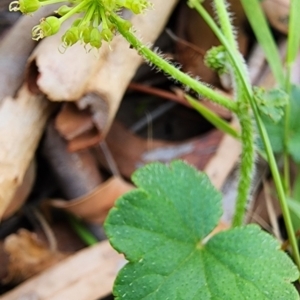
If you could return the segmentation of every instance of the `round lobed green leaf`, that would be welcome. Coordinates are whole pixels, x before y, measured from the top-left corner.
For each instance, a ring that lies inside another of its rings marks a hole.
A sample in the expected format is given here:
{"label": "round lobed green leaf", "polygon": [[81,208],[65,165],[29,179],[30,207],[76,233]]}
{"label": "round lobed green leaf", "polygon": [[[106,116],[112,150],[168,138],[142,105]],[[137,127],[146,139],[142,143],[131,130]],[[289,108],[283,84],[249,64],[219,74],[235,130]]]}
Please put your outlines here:
{"label": "round lobed green leaf", "polygon": [[114,294],[117,300],[153,300],[186,300],[210,300],[214,299],[231,300],[249,299],[290,300],[299,299],[298,293],[290,283],[299,277],[297,269],[287,255],[279,250],[279,242],[255,225],[240,227],[217,234],[207,241],[207,236],[216,226],[221,215],[221,194],[214,188],[205,174],[199,172],[182,161],[175,161],[168,167],[159,163],[151,164],[140,169],[134,173],[133,180],[139,188],[126,194],[118,200],[115,207],[110,212],[105,224],[105,229],[113,248],[124,254],[129,262],[118,274],[114,287]]}

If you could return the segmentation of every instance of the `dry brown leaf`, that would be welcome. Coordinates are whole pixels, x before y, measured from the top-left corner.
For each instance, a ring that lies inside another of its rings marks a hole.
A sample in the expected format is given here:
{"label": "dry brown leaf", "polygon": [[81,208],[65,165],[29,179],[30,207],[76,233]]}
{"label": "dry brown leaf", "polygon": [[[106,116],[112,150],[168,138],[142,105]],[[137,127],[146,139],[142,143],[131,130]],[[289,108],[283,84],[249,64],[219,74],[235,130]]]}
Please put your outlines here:
{"label": "dry brown leaf", "polygon": [[60,134],[67,140],[71,140],[85,132],[91,130],[94,126],[91,114],[88,110],[79,110],[74,103],[65,103],[60,111],[57,115],[55,119],[55,127]]}
{"label": "dry brown leaf", "polygon": [[60,261],[66,257],[66,255],[59,252],[50,251],[37,237],[35,234],[24,229],[20,229],[17,234],[12,234],[5,239],[4,244],[4,250],[8,253],[9,257],[8,274],[2,283],[9,284],[16,284],[21,282],[46,269]]}
{"label": "dry brown leaf", "polygon": [[289,11],[290,5],[290,0],[266,0],[261,3],[266,15],[272,26],[276,28],[278,30],[286,34],[287,34],[288,30]]}
{"label": "dry brown leaf", "polygon": [[61,200],[51,200],[50,203],[54,207],[62,209],[72,213],[88,222],[93,223],[103,223],[106,217],[108,212],[113,206],[116,200],[125,193],[134,188],[133,185],[129,184],[119,177],[113,177],[108,180],[100,185],[90,193],[82,197],[75,199],[67,201]]}
{"label": "dry brown leaf", "polygon": [[101,134],[94,124],[93,117],[92,113],[88,109],[81,110],[73,103],[65,103],[63,107],[56,117],[55,122],[55,127],[60,134],[69,142],[67,147],[69,151],[73,152],[88,148],[89,147],[97,145],[101,140]]}
{"label": "dry brown leaf", "polygon": [[[118,122],[115,121],[106,139],[107,144],[111,152],[122,175],[127,178],[130,178],[132,173],[139,167],[147,163],[155,161],[168,162],[175,159],[183,159],[194,165],[199,169],[203,169],[209,159],[214,154],[223,135],[220,131],[213,131],[205,135],[181,142],[170,142],[159,140],[149,140],[141,138],[135,135]],[[102,165],[108,167],[105,158],[101,152],[97,153]]]}

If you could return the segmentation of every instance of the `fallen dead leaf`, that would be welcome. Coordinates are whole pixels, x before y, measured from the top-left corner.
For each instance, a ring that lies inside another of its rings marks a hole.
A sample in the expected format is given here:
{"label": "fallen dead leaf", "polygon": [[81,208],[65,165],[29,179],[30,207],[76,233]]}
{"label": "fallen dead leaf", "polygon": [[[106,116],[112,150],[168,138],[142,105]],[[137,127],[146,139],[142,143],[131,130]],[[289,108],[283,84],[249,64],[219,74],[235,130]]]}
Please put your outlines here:
{"label": "fallen dead leaf", "polygon": [[113,177],[108,180],[100,185],[90,193],[79,198],[67,201],[61,200],[51,200],[50,203],[54,207],[62,209],[69,212],[83,219],[88,222],[93,223],[103,223],[109,211],[113,206],[116,200],[125,193],[134,188],[133,186],[125,181],[119,177]]}
{"label": "fallen dead leaf", "polygon": [[4,250],[9,256],[9,263],[7,272],[7,276],[3,280],[3,284],[17,284],[54,265],[66,257],[68,255],[55,251],[51,251],[39,240],[35,234],[24,229],[20,229],[16,234],[12,234],[7,237],[4,242]]}

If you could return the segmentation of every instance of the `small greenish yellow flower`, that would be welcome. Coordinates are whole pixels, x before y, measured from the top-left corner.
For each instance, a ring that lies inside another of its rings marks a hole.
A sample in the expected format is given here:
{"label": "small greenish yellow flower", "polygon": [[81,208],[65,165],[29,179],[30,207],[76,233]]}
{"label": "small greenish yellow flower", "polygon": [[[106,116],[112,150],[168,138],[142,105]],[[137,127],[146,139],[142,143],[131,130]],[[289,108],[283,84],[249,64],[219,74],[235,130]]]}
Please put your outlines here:
{"label": "small greenish yellow flower", "polygon": [[91,32],[93,28],[94,27],[88,26],[84,27],[81,27],[80,30],[80,38],[83,43],[87,45],[88,44],[90,43],[91,37]]}
{"label": "small greenish yellow flower", "polygon": [[10,11],[20,11],[24,14],[29,14],[34,12],[38,10],[41,6],[40,2],[37,0],[20,0],[18,1],[14,1],[10,3],[9,8]]}
{"label": "small greenish yellow flower", "polygon": [[113,33],[109,28],[105,28],[107,29],[103,29],[100,33],[101,37],[104,41],[110,42],[113,38]]}
{"label": "small greenish yellow flower", "polygon": [[79,41],[79,31],[78,27],[74,26],[70,28],[69,28],[62,37],[63,47],[67,48],[73,45]]}
{"label": "small greenish yellow flower", "polygon": [[[117,31],[114,24],[110,21],[111,16],[115,15],[120,9],[127,8],[137,15],[152,5],[148,0],[20,0],[10,3],[10,11],[20,11],[25,14],[31,13],[37,11],[40,7],[56,3],[62,2],[63,4],[56,12],[60,17],[49,17],[41,20],[40,24],[34,27],[32,31],[32,36],[35,41],[54,34],[58,32],[62,24],[68,19],[73,16],[78,16],[76,20],[68,30],[63,34],[62,38],[63,48],[70,47],[79,41],[86,45],[99,49],[103,41],[111,42]],[[129,21],[124,20],[122,27],[129,31],[131,25]]]}
{"label": "small greenish yellow flower", "polygon": [[93,47],[99,49],[101,47],[102,43],[102,37],[100,31],[99,32],[98,28],[93,28],[91,31],[90,40],[89,44]]}
{"label": "small greenish yellow flower", "polygon": [[55,34],[59,31],[61,24],[60,19],[56,17],[52,16],[51,16],[41,20],[40,24],[32,28],[32,38],[35,40],[39,40],[45,37],[47,37]]}
{"label": "small greenish yellow flower", "polygon": [[133,13],[138,14],[142,13],[149,5],[149,2],[146,0],[126,0],[124,4],[124,8],[125,7],[131,10]]}

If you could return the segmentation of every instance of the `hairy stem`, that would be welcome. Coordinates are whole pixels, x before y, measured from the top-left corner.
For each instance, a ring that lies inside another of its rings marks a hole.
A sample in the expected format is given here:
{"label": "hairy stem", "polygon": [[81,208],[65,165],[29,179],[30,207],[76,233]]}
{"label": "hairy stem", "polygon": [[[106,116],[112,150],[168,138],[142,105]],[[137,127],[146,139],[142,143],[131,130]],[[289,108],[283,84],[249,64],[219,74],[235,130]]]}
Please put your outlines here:
{"label": "hairy stem", "polygon": [[134,34],[130,32],[125,28],[124,28],[122,19],[116,15],[111,15],[110,20],[117,26],[118,30],[123,36],[139,53],[145,59],[176,80],[183,84],[187,86],[202,96],[207,98],[212,101],[228,109],[233,112],[237,112],[237,107],[236,103],[229,98],[224,96],[210,88],[204,84],[192,78],[188,75],[182,72],[177,68],[169,63],[164,59],[155,53],[143,44],[136,38]]}
{"label": "hairy stem", "polygon": [[[249,100],[245,94],[244,82],[250,85],[250,81],[246,72],[238,72],[237,67],[233,67],[235,63],[229,55],[230,68],[230,72],[232,75],[232,80],[234,81],[235,99],[238,105],[239,109],[237,116],[239,120],[241,128],[241,133],[242,151],[240,165],[240,173],[238,185],[235,209],[232,224],[234,227],[243,225],[247,202],[251,187],[252,177],[254,166],[255,149],[254,142],[254,130]],[[232,53],[237,52],[236,61],[237,59],[239,65],[245,66],[244,60],[240,55],[238,51],[238,46],[234,36],[234,30],[229,18],[227,10],[227,5],[225,0],[214,0],[214,4],[222,34],[225,38]]]}
{"label": "hairy stem", "polygon": [[236,50],[238,46],[234,35],[234,29],[231,23],[229,18],[225,16],[228,16],[228,11],[226,7],[228,5],[225,1],[221,0],[214,0],[214,4],[215,10],[217,14],[222,32],[226,38],[231,47],[236,48]]}
{"label": "hairy stem", "polygon": [[241,130],[242,153],[241,155],[239,181],[237,191],[237,196],[234,215],[232,225],[234,227],[243,225],[247,202],[249,196],[253,174],[255,157],[254,135],[253,124],[249,104],[245,103],[241,101],[239,104],[239,111],[238,116],[240,124],[242,131]]}

